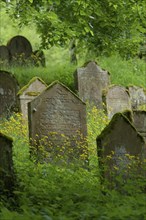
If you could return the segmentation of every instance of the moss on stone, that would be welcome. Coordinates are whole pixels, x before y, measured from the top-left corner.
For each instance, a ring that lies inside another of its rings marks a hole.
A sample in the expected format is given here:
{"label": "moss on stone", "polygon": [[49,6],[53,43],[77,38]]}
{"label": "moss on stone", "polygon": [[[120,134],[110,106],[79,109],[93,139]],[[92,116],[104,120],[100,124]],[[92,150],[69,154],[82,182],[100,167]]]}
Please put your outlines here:
{"label": "moss on stone", "polygon": [[13,141],[13,139],[9,136],[5,135],[7,134],[2,133],[1,129],[0,131],[0,137],[2,137],[11,141],[12,143]]}
{"label": "moss on stone", "polygon": [[47,85],[41,78],[37,77],[33,77],[28,83],[29,84],[27,84],[23,87],[21,88],[17,94],[18,95],[22,95],[22,94],[34,81],[38,80],[47,87]]}

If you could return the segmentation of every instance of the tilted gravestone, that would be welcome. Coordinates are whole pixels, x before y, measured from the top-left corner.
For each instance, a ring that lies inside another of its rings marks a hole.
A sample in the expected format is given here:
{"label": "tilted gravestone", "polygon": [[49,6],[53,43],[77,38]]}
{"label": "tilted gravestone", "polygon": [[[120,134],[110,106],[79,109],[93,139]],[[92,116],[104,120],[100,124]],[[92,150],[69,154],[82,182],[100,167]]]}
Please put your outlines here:
{"label": "tilted gravestone", "polygon": [[85,102],[89,102],[89,103],[94,105],[98,108],[102,109],[103,108],[102,97],[102,90],[107,88],[110,83],[110,79],[109,74],[107,71],[103,71],[96,63],[96,62],[91,61],[93,62],[86,63],[84,67],[80,68],[78,68],[74,75],[75,82],[76,88],[78,91],[79,97]]}
{"label": "tilted gravestone", "polygon": [[122,112],[126,110],[131,110],[131,106],[130,97],[128,92],[125,87],[117,85],[112,85],[114,86],[109,87],[107,91],[104,91],[103,100],[104,100],[107,113],[109,119],[111,119],[114,114],[118,112]]}
{"label": "tilted gravestone", "polygon": [[1,45],[0,48],[0,63],[1,67],[3,65],[8,65],[10,60],[10,54],[7,46]]}
{"label": "tilted gravestone", "polygon": [[10,39],[8,43],[7,42],[7,46],[10,52],[11,60],[12,64],[16,63],[17,64],[23,64],[27,63],[27,62],[31,56],[32,54],[32,47],[30,42],[25,37],[21,36],[17,35],[19,36],[16,36]]}
{"label": "tilted gravestone", "polygon": [[[53,146],[52,151],[55,151],[57,148],[65,157],[66,151],[64,148],[67,146],[67,141],[69,144],[69,148],[73,152],[71,156],[75,156],[75,152],[78,158],[77,154],[84,153],[77,148],[77,140],[78,144],[83,139],[85,139],[87,134],[86,119],[86,105],[72,92],[64,85],[58,82],[54,82],[48,87],[36,98],[28,103],[29,135],[32,140],[30,144],[35,145],[35,143],[39,144],[39,141],[47,138],[46,143],[46,148],[48,152],[50,150],[50,146],[47,147],[48,143],[51,143],[51,146]],[[45,142],[42,144],[45,145]]]}
{"label": "tilted gravestone", "polygon": [[146,143],[146,111],[133,111],[133,123],[138,132],[144,137]]}
{"label": "tilted gravestone", "polygon": [[13,112],[17,112],[19,109],[19,103],[17,94],[19,89],[19,87],[18,83],[16,79],[11,73],[4,71],[1,70],[0,73],[0,118],[5,117],[9,117]]}
{"label": "tilted gravestone", "polygon": [[12,146],[13,140],[9,137],[6,136],[0,132],[0,194],[6,193],[10,193],[11,192],[14,185],[14,173],[13,169],[12,152]]}
{"label": "tilted gravestone", "polygon": [[44,90],[47,86],[43,80],[38,77],[33,77],[35,78],[32,78],[28,84],[21,89],[18,93],[20,101],[21,113],[22,111],[23,118],[27,120],[28,118],[28,108],[27,106],[28,102],[32,101],[37,96]]}
{"label": "tilted gravestone", "polygon": [[97,149],[101,168],[105,167],[104,168],[104,170],[103,175],[110,180],[113,180],[112,172],[116,172],[116,175],[120,175],[125,174],[126,177],[126,172],[128,172],[128,166],[131,161],[131,157],[139,157],[139,160],[143,160],[143,158],[146,158],[146,147],[145,142],[143,138],[137,131],[135,128],[125,116],[121,113],[116,113],[113,117],[109,124],[101,133],[97,138]]}
{"label": "tilted gravestone", "polygon": [[146,109],[146,93],[144,89],[144,88],[136,86],[129,86],[128,89],[130,96],[132,108],[135,109],[135,110],[145,106],[145,111]]}

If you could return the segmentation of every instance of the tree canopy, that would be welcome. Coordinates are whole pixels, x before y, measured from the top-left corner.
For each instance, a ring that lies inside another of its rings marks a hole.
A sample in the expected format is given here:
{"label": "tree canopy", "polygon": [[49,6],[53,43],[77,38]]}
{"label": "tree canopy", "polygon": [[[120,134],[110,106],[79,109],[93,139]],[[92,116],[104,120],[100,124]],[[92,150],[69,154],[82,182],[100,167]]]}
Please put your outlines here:
{"label": "tree canopy", "polygon": [[42,46],[44,48],[48,48],[54,45],[58,45],[63,46],[67,44],[72,40],[75,40],[79,48],[86,48],[89,50],[95,51],[97,55],[100,54],[110,54],[111,51],[118,51],[123,56],[134,56],[138,51],[140,43],[144,42],[144,37],[146,34],[146,0],[96,0],[61,0],[10,0],[5,2],[7,5],[7,9],[13,18],[19,20],[20,25],[29,25],[32,21],[36,26],[37,30],[41,38]]}

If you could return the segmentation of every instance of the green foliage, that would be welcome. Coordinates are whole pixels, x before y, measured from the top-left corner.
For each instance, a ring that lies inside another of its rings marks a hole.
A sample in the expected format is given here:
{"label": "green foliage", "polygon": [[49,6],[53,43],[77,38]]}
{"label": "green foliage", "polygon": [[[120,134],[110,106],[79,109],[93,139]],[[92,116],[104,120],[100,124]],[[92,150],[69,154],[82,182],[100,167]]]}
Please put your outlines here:
{"label": "green foliage", "polygon": [[20,26],[34,24],[41,38],[41,44],[43,48],[48,48],[57,45],[61,46],[69,44],[70,40],[75,39],[79,48],[85,47],[95,51],[97,55],[102,54],[110,55],[112,51],[117,51],[124,57],[128,58],[129,56],[133,56],[138,53],[139,44],[144,41],[145,28],[146,28],[145,16],[146,12],[146,5],[145,0],[138,1],[134,0],[120,1],[109,0],[95,1],[84,0],[60,1],[58,0],[54,1],[50,0],[36,1],[24,1],[26,0],[17,1],[11,0],[11,3],[7,5],[7,10],[11,16],[17,20]]}
{"label": "green foliage", "polygon": [[[13,149],[13,157],[16,176],[18,184],[14,191],[15,198],[9,198],[1,197],[0,208],[0,218],[7,220],[19,219],[29,220],[33,218],[39,220],[56,220],[60,219],[69,220],[112,219],[128,220],[127,219],[135,220],[139,219],[144,220],[146,216],[145,203],[145,194],[143,190],[146,186],[146,179],[141,179],[140,175],[134,176],[118,189],[118,188],[109,189],[106,183],[101,184],[100,181],[99,170],[97,166],[89,166],[89,169],[84,169],[77,166],[73,167],[67,166],[58,166],[53,164],[41,163],[35,163],[29,156],[29,146],[27,134],[27,127],[22,120],[21,115],[17,114],[12,116],[9,121],[5,120],[0,123],[0,130],[7,135],[12,136],[14,140]],[[91,153],[96,155],[96,146],[94,138],[108,122],[104,113],[99,111],[95,107],[92,109],[88,109],[88,130],[89,148],[95,149]],[[97,157],[94,163],[99,164],[98,163]],[[133,172],[133,167],[131,171]]]}

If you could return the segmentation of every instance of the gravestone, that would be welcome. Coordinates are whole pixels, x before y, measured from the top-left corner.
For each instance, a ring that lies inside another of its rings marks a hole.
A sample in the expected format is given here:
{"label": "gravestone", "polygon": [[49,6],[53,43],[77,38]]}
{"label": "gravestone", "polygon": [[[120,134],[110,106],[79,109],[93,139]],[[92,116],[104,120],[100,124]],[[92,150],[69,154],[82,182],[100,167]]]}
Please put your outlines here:
{"label": "gravestone", "polygon": [[104,71],[96,64],[97,63],[92,61],[88,63],[83,67],[82,68],[78,68],[74,75],[75,84],[76,88],[78,91],[79,96],[84,102],[88,102],[91,104],[92,104],[98,108],[102,109],[103,108],[102,97],[102,90],[107,88],[110,83],[110,79],[109,74],[107,71]]}
{"label": "gravestone", "polygon": [[136,110],[136,109],[140,109],[139,108],[144,106],[145,104],[145,110],[146,108],[146,93],[142,87],[134,86],[129,86],[128,89],[130,96],[132,108]]}
{"label": "gravestone", "polygon": [[[128,166],[131,161],[130,157],[139,157],[140,159],[141,160],[146,157],[146,147],[145,142],[143,138],[137,131],[135,128],[125,116],[121,113],[118,113],[114,115],[109,124],[101,133],[97,138],[97,148],[99,159],[99,163],[102,170],[104,164],[104,170],[103,175],[111,181],[113,180],[114,176],[112,176],[112,172],[115,172],[117,176],[118,175],[126,174],[127,169],[128,171]],[[104,163],[103,165],[103,161],[104,159]]]}
{"label": "gravestone", "polygon": [[37,50],[33,52],[33,58],[35,67],[36,66],[40,66],[45,67],[46,65],[45,55],[43,51],[41,50]]}
{"label": "gravestone", "polygon": [[10,40],[7,44],[7,46],[10,52],[11,60],[12,64],[16,63],[17,64],[23,64],[27,63],[27,62],[30,58],[32,54],[32,47],[30,42],[25,37],[21,36],[17,35],[19,36],[16,36],[10,39]]}
{"label": "gravestone", "polygon": [[8,49],[7,46],[1,45],[0,48],[0,66],[7,65],[9,64],[10,58],[10,54]]}
{"label": "gravestone", "polygon": [[118,112],[122,112],[126,110],[131,110],[131,106],[130,97],[128,92],[125,87],[117,85],[112,85],[114,86],[109,87],[107,91],[105,93],[103,98],[105,103],[107,114],[109,119],[111,119],[114,114]]}
{"label": "gravestone", "polygon": [[22,114],[24,119],[27,120],[28,118],[28,108],[27,106],[28,102],[32,101],[37,96],[44,90],[47,86],[43,80],[38,77],[33,77],[35,78],[32,78],[28,84],[21,89],[18,93],[20,101],[20,105]]}
{"label": "gravestone", "polygon": [[[67,145],[66,140],[69,142],[69,147],[73,152],[70,157],[77,155],[79,153],[83,153],[82,151],[78,152],[77,146],[77,142],[83,141],[86,137],[87,133],[86,120],[86,105],[72,92],[64,85],[56,81],[48,87],[38,96],[28,104],[29,134],[31,140],[32,138],[31,144],[35,146],[35,143],[39,144],[39,141],[47,138],[46,145],[51,142],[53,152],[59,148],[59,152],[63,151],[63,148]],[[47,151],[51,150],[49,145],[49,147],[46,146]],[[62,152],[65,158],[66,152]],[[55,139],[54,137],[53,133],[55,135]],[[45,143],[43,141],[43,146]]]}
{"label": "gravestone", "polygon": [[18,83],[16,79],[11,73],[4,71],[1,70],[0,73],[0,118],[5,117],[9,117],[14,112],[18,112],[19,108],[19,101],[17,95],[19,88],[19,87]]}
{"label": "gravestone", "polygon": [[13,140],[9,137],[6,136],[0,132],[0,194],[6,193],[10,193],[11,192],[14,185],[14,174],[13,169],[12,152],[12,146]]}
{"label": "gravestone", "polygon": [[146,111],[133,111],[133,123],[138,132],[141,134],[141,137],[142,135],[146,143]]}

